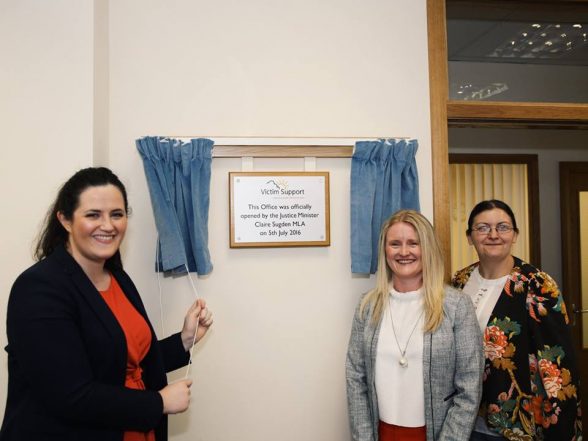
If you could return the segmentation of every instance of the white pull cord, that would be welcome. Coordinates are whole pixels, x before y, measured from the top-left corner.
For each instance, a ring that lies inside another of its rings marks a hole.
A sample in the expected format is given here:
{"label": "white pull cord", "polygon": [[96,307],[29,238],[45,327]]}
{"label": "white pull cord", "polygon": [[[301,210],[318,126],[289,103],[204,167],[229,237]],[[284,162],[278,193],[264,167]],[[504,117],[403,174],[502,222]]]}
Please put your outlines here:
{"label": "white pull cord", "polygon": [[[200,318],[198,316],[196,323],[196,328],[194,334],[193,340],[190,349],[190,355],[187,367],[185,376],[184,377],[185,379],[189,377],[193,354],[193,350],[196,342],[196,338],[198,330]],[[198,294],[196,288],[189,271],[187,265],[185,264],[186,269],[188,277],[194,293],[194,301],[198,300]]]}
{"label": "white pull cord", "polygon": [[[156,253],[156,263],[157,267],[156,269],[159,292],[160,312],[160,320],[161,324],[162,336],[166,336],[165,330],[163,312],[162,291],[160,279],[159,262],[159,235],[157,236]],[[199,324],[199,316],[196,322],[196,328],[194,334],[193,340],[190,349],[190,355],[184,379],[186,379],[189,377],[193,354],[193,350],[196,342],[196,338],[198,330]],[[198,294],[194,283],[191,276],[188,268],[186,264],[184,264],[192,289],[194,293],[194,301],[198,300]]]}

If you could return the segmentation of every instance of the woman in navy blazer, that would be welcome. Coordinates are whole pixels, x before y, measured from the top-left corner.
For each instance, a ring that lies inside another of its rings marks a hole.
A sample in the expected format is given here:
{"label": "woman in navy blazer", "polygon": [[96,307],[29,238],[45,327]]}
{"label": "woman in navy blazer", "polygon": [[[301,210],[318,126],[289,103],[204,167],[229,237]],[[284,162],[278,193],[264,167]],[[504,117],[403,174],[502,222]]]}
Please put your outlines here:
{"label": "woman in navy blazer", "polygon": [[[73,441],[122,441],[131,432],[145,433],[145,439],[167,440],[167,415],[185,411],[189,404],[190,379],[167,384],[166,373],[187,364],[192,343],[202,338],[212,323],[211,315],[202,299],[195,302],[188,311],[182,331],[160,341],[156,337],[136,288],[122,268],[119,247],[126,230],[128,205],[125,188],[118,178],[107,168],[82,169],[65,183],[49,213],[36,250],[38,262],[20,275],[12,286],[7,311],[8,393],[5,414],[0,433],[0,441],[46,440]],[[144,390],[125,388],[128,351],[126,333],[100,292],[110,287],[111,277],[115,279],[128,301],[146,324],[145,334],[151,341],[140,364],[140,369]]]}

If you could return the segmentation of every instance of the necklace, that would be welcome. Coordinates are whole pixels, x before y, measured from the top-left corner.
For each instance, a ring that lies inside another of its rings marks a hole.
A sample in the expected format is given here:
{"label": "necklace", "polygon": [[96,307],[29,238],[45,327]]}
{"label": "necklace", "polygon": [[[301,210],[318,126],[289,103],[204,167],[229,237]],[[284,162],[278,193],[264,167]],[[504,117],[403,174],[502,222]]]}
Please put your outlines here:
{"label": "necklace", "polygon": [[488,291],[488,288],[486,288],[480,287],[473,300],[474,307],[477,311],[478,305],[483,297],[485,296]]}
{"label": "necklace", "polygon": [[401,357],[399,361],[399,365],[404,368],[408,367],[408,361],[405,355],[407,350],[408,345],[415,330],[425,310],[422,310],[417,319],[410,333],[403,350],[402,350],[397,337],[391,311],[391,302],[389,298],[389,315],[395,341],[399,350]]}

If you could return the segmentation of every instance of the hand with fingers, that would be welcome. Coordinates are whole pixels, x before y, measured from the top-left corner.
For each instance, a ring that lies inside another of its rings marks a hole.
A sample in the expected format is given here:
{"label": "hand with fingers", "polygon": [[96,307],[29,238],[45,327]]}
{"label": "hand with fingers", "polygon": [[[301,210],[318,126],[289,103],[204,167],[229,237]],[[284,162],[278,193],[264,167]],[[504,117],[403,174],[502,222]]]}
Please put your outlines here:
{"label": "hand with fingers", "polygon": [[192,384],[192,379],[183,379],[168,385],[159,391],[163,401],[163,414],[174,414],[184,412],[188,408],[190,400],[190,388]]}
{"label": "hand with fingers", "polygon": [[[183,327],[181,334],[183,344],[186,351],[190,350],[190,349],[194,343],[199,341],[207,332],[213,322],[211,311],[206,307],[205,299],[198,299],[191,305],[186,314]],[[194,339],[195,334],[196,334],[196,338]]]}

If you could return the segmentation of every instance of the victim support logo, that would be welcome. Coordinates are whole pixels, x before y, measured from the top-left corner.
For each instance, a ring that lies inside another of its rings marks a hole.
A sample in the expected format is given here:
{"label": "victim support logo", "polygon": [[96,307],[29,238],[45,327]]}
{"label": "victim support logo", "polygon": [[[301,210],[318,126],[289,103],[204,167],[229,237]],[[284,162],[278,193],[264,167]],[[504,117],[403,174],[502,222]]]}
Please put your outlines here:
{"label": "victim support logo", "polygon": [[278,179],[270,179],[265,183],[265,187],[260,189],[261,194],[265,196],[270,195],[280,195],[287,196],[304,195],[305,190],[301,189],[289,188],[289,182],[283,178]]}

